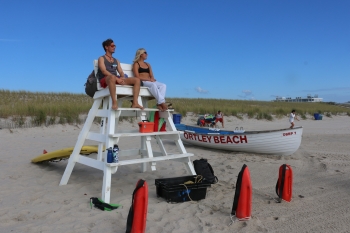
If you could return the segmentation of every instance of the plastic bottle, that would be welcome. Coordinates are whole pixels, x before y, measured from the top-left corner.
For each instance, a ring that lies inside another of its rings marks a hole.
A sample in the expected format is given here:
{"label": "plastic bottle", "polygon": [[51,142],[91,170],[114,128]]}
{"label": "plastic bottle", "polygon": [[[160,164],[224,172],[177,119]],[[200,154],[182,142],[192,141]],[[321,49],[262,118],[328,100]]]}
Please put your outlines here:
{"label": "plastic bottle", "polygon": [[114,144],[113,151],[114,163],[118,163],[119,161],[118,155],[119,153],[119,148],[117,144]]}
{"label": "plastic bottle", "polygon": [[107,151],[107,163],[113,163],[114,161],[113,155],[113,151],[112,147],[111,147],[107,149],[108,153]]}

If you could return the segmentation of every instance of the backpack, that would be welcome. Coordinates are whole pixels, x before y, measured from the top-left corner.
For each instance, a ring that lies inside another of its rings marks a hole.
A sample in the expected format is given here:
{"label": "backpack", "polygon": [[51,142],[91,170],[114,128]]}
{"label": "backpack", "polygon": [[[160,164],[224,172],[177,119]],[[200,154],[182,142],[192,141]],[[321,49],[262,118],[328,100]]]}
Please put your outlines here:
{"label": "backpack", "polygon": [[214,174],[213,168],[211,166],[207,161],[207,159],[199,159],[201,160],[197,160],[193,161],[195,172],[196,170],[197,175],[202,175],[204,179],[203,180],[208,182],[212,184],[214,184],[218,182],[218,179]]}
{"label": "backpack", "polygon": [[94,70],[93,70],[91,74],[89,75],[85,84],[85,91],[88,96],[93,97],[95,93],[97,90],[97,78],[96,78]]}

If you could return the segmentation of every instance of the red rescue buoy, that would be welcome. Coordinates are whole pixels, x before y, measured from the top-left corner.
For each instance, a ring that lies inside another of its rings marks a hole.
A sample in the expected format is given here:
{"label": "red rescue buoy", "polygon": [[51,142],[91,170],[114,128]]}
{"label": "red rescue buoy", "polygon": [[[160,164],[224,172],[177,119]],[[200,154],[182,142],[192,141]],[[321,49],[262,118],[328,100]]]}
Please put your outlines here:
{"label": "red rescue buoy", "polygon": [[290,202],[292,198],[292,192],[293,174],[292,169],[290,165],[284,164],[280,166],[279,171],[279,176],[276,185],[276,193],[280,199],[279,202],[281,202],[281,200],[286,200],[284,201]]}
{"label": "red rescue buoy", "polygon": [[154,132],[158,132],[158,131],[162,132],[166,131],[166,121],[163,121],[162,125],[159,130],[159,121],[160,117],[159,115],[159,111],[156,111],[154,115]]}
{"label": "red rescue buoy", "polygon": [[166,130],[166,121],[164,121],[159,131],[161,132],[165,132]]}
{"label": "red rescue buoy", "polygon": [[159,130],[158,131],[159,123],[159,113],[157,110],[154,114],[154,132],[158,132]]}
{"label": "red rescue buoy", "polygon": [[148,186],[147,182],[141,179],[137,182],[132,198],[132,204],[130,208],[127,220],[127,226],[126,233],[144,233],[146,229],[147,210],[148,208]]}
{"label": "red rescue buoy", "polygon": [[240,172],[239,173],[236,184],[236,188],[233,205],[231,213],[231,215],[236,216],[237,219],[241,221],[250,220],[251,216],[252,208],[252,187],[249,170],[246,164],[244,164]]}

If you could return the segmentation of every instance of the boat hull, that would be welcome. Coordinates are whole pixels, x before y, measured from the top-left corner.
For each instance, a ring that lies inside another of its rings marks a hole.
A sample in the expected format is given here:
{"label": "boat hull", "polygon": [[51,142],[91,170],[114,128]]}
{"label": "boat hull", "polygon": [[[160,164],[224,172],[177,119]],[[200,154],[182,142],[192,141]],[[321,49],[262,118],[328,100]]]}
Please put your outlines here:
{"label": "boat hull", "polygon": [[180,134],[182,141],[198,146],[231,151],[255,153],[281,155],[290,155],[297,151],[300,146],[302,137],[303,129],[302,127],[296,127],[292,129],[264,130],[265,131],[247,131],[239,133],[235,133],[234,131],[219,131],[203,132],[203,129],[199,128],[201,132],[197,132],[195,127],[185,126],[190,130],[184,129]]}

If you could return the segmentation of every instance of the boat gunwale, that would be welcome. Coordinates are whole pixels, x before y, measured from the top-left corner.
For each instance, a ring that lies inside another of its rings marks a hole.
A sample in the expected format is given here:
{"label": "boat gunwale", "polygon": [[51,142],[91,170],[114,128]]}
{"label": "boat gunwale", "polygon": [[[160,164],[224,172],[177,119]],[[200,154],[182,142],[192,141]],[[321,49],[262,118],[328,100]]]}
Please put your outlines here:
{"label": "boat gunwale", "polygon": [[[208,130],[209,131],[205,133],[201,132],[197,132],[194,130],[178,130],[177,128],[177,131],[190,133],[208,135],[208,134],[215,135],[237,135],[252,134],[271,133],[284,131],[291,130],[299,129],[303,129],[303,127],[302,126],[298,126],[291,129],[291,128],[280,129],[268,130],[261,130],[251,131],[237,132],[225,130],[221,131],[211,131],[207,128],[203,128]],[[199,127],[194,126],[189,126],[191,127],[200,129],[204,129]],[[222,134],[219,132],[229,132],[229,134],[225,133],[226,134]]]}

